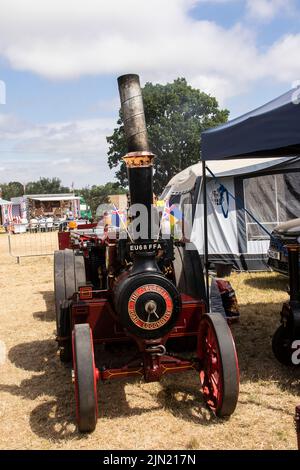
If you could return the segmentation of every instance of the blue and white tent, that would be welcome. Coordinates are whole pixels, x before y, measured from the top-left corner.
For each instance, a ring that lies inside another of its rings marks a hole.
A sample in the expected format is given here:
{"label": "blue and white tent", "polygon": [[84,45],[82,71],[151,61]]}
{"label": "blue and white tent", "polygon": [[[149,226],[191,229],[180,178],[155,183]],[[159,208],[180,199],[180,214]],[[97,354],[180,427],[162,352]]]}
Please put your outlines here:
{"label": "blue and white tent", "polygon": [[[244,159],[206,162],[207,170],[206,182],[207,199],[208,247],[210,262],[230,262],[239,270],[264,270],[269,269],[267,264],[269,243],[269,237],[267,232],[271,232],[278,223],[300,216],[300,157],[278,158],[268,158]],[[197,248],[200,254],[204,254],[204,208],[203,203],[202,164],[198,163],[184,170],[172,178],[168,184],[162,196],[170,201],[170,205],[178,205],[183,213],[187,213],[186,204],[192,204],[193,221],[190,238]],[[244,206],[267,231],[263,230],[261,226],[243,210]],[[222,185],[233,197],[226,198],[226,193],[221,194],[220,189]]]}
{"label": "blue and white tent", "polygon": [[[190,239],[196,246],[200,254],[204,254],[206,239],[210,262],[230,261],[240,270],[256,270],[267,269],[267,252],[269,245],[269,234],[277,224],[300,216],[300,149],[300,88],[296,88],[257,109],[227,123],[203,132],[201,136],[201,163],[191,166],[171,179],[162,195],[180,206],[184,212],[184,204],[191,203],[193,207],[193,225]],[[255,219],[245,212],[244,208],[253,215]],[[207,194],[206,200],[204,196],[205,187]],[[207,220],[207,232],[204,228]],[[204,166],[207,170],[202,175]]]}

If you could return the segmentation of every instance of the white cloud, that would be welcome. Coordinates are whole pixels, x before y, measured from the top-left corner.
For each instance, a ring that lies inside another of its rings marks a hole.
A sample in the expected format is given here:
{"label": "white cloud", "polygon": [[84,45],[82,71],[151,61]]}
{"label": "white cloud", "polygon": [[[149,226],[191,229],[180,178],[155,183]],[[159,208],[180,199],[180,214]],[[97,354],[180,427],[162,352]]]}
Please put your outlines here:
{"label": "white cloud", "polygon": [[247,9],[250,16],[256,19],[263,20],[271,20],[277,15],[281,13],[289,13],[293,11],[294,7],[294,0],[247,0]]}
{"label": "white cloud", "polygon": [[274,44],[270,49],[266,58],[266,68],[268,69],[271,77],[276,69],[277,79],[281,81],[291,83],[300,78],[300,63],[299,59],[300,43],[300,33],[294,35],[290,34],[285,36]]}
{"label": "white cloud", "polygon": [[0,139],[2,144],[0,152],[1,176],[1,181],[15,179],[26,181],[39,178],[41,176],[59,176],[65,183],[70,184],[74,180],[77,185],[81,186],[87,184],[101,184],[114,179],[114,171],[110,171],[107,164],[107,147],[106,136],[111,134],[116,122],[112,119],[94,119],[52,123],[41,125],[34,125],[17,119],[10,115],[0,115]]}
{"label": "white cloud", "polygon": [[[151,0],[86,0],[82,3],[71,0],[44,0],[39,2],[32,0],[0,0],[0,56],[8,61],[16,70],[26,70],[53,79],[68,79],[89,74],[119,74],[131,72],[139,73],[143,83],[147,80],[164,83],[180,76],[185,76],[191,84],[215,95],[223,104],[228,98],[244,92],[261,80],[286,83],[288,87],[291,82],[300,78],[300,34],[290,34],[282,37],[262,51],[259,47],[253,24],[245,21],[226,29],[211,21],[197,20],[190,15],[190,9],[197,5],[205,13],[206,3],[222,3],[243,1],[247,15],[256,20],[269,21],[281,14],[292,13],[294,4],[292,0]],[[105,137],[110,134],[115,124],[115,120],[95,119],[33,125],[10,115],[0,115],[0,137],[2,150],[5,144],[9,154],[0,153],[1,170],[7,178],[21,176],[27,180],[47,174],[54,176],[58,172],[65,181],[70,183],[73,174],[79,183],[107,181],[114,173],[107,169],[107,146]],[[95,104],[95,110],[99,110],[99,114],[119,105],[118,97]]]}

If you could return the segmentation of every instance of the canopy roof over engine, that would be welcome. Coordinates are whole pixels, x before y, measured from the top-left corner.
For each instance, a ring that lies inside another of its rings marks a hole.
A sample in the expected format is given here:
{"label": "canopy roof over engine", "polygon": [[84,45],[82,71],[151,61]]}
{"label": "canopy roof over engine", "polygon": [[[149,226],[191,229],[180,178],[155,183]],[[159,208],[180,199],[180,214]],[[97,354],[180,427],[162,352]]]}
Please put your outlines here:
{"label": "canopy roof over engine", "polygon": [[268,103],[237,118],[223,125],[204,131],[201,135],[201,156],[202,160],[216,160],[250,158],[257,157],[274,158],[274,156],[291,156],[300,153],[300,88],[295,88]]}

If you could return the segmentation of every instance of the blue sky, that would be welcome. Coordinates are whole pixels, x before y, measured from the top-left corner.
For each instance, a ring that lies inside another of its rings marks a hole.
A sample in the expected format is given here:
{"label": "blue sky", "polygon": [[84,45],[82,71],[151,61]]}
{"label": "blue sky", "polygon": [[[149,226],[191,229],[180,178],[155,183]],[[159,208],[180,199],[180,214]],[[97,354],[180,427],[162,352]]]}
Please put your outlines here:
{"label": "blue sky", "polygon": [[192,85],[217,97],[221,105],[228,108],[232,118],[258,106],[291,88],[293,82],[300,80],[300,2],[295,0],[156,0],[144,0],[86,0],[80,3],[69,0],[35,2],[31,0],[0,0],[0,80],[6,83],[6,104],[0,104],[0,182],[19,180],[24,183],[42,176],[59,176],[67,186],[73,182],[78,187],[90,184],[101,184],[114,179],[114,172],[108,169],[106,136],[111,133],[116,122],[119,104],[116,77],[123,73],[133,72],[140,74],[142,85],[146,81],[165,83],[183,75]]}

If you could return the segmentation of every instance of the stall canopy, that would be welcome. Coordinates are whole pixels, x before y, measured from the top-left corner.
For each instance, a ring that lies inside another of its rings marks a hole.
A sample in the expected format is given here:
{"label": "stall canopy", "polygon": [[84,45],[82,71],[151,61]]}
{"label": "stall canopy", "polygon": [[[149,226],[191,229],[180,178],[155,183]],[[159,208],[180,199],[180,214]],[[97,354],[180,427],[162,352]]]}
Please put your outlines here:
{"label": "stall canopy", "polygon": [[291,90],[270,102],[231,121],[221,126],[205,131],[201,134],[201,155],[203,174],[203,195],[204,207],[203,211],[204,227],[204,252],[207,296],[209,300],[209,280],[208,271],[209,267],[208,244],[208,222],[206,176],[206,162],[212,160],[236,159],[260,157],[274,157],[279,156],[286,157],[300,154],[300,87]]}
{"label": "stall canopy", "polygon": [[12,203],[1,198],[0,199],[0,224],[6,224],[12,221]]}
{"label": "stall canopy", "polygon": [[202,160],[217,160],[239,158],[289,156],[300,154],[300,87],[293,89],[272,101],[225,124],[202,132],[201,139]]}

